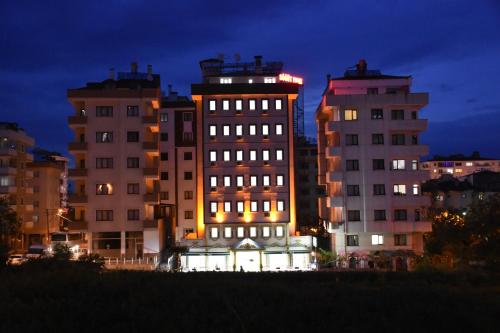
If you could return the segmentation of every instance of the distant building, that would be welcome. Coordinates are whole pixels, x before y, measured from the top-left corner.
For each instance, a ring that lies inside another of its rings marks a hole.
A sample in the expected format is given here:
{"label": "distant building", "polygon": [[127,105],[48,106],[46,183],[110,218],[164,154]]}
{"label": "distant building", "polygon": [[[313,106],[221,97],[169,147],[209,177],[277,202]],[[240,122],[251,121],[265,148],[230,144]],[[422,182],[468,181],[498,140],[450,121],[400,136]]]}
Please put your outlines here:
{"label": "distant building", "polygon": [[[27,164],[33,160],[33,156],[28,151],[34,144],[34,139],[27,135],[26,132],[15,123],[0,122],[0,196],[8,199],[12,207],[16,212],[21,225],[22,230],[33,225],[33,186],[32,182],[33,176],[33,172],[27,168]],[[22,237],[11,245],[20,249],[26,245],[26,238]]]}
{"label": "distant building", "polygon": [[422,169],[429,171],[430,178],[435,179],[439,178],[443,175],[451,175],[455,177],[462,177],[474,173],[487,170],[489,171],[500,172],[500,160],[481,157],[478,152],[474,152],[471,156],[465,156],[460,154],[447,156],[436,156],[431,160],[422,163]]}
{"label": "distant building", "polygon": [[423,233],[431,231],[431,222],[426,219],[425,211],[429,204],[429,199],[421,194],[421,183],[428,179],[427,172],[420,169],[420,158],[428,154],[428,147],[420,143],[419,134],[427,129],[427,120],[420,117],[421,109],[428,104],[428,93],[411,93],[411,77],[386,75],[377,70],[370,70],[362,59],[355,69],[346,71],[344,76],[327,80],[327,85],[316,113],[318,127],[319,183],[326,187],[326,196],[321,200],[319,216],[329,222],[333,250],[339,254],[362,258],[378,251],[411,251],[415,253],[423,253]]}

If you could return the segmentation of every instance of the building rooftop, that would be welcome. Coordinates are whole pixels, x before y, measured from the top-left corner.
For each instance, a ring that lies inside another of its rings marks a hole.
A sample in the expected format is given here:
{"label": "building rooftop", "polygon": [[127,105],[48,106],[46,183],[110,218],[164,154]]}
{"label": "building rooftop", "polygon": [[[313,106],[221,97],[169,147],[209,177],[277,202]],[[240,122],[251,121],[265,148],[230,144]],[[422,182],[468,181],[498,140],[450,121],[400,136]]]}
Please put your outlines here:
{"label": "building rooftop", "polygon": [[454,154],[446,156],[440,155],[436,155],[432,158],[427,161],[464,161],[485,160],[496,160],[493,158],[481,157],[479,152],[475,151],[469,156],[468,156],[461,154]]}
{"label": "building rooftop", "polygon": [[254,62],[239,62],[239,56],[236,57],[237,62],[231,63],[225,63],[222,56],[216,59],[214,58],[207,59],[200,61],[200,66],[203,78],[226,76],[236,76],[277,75],[283,70],[283,63],[274,61],[272,62],[262,62],[262,56],[254,56]]}
{"label": "building rooftop", "polygon": [[15,131],[19,131],[24,132],[24,129],[18,126],[18,124],[13,122],[0,122],[0,129],[3,129]]}
{"label": "building rooftop", "polygon": [[333,80],[365,80],[396,79],[407,79],[412,77],[410,76],[398,76],[382,74],[380,70],[376,70],[368,69],[368,65],[364,59],[361,59],[356,65],[350,68],[345,71],[344,76],[340,77],[333,78]]}

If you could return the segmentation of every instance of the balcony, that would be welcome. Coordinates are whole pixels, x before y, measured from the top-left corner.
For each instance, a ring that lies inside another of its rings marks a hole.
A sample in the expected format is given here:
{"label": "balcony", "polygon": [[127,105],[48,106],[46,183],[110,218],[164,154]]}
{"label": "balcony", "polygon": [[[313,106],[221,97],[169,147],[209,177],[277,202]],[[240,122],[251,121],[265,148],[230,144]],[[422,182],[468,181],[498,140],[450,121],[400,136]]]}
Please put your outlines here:
{"label": "balcony", "polygon": [[[430,206],[430,197],[425,195],[413,195],[410,193],[405,194],[407,195],[392,195],[392,201],[393,205],[400,207],[410,206],[415,207],[425,207]],[[412,189],[408,189],[409,191]]]}
{"label": "balcony", "polygon": [[335,196],[330,196],[326,197],[326,206],[329,208],[339,207],[343,207],[344,205],[344,200],[342,196],[340,195],[333,195]]}
{"label": "balcony", "polygon": [[68,177],[73,178],[86,177],[87,175],[87,169],[85,168],[76,168],[72,169],[68,169]]}
{"label": "balcony", "polygon": [[430,178],[429,176],[429,172],[425,170],[390,170],[390,176],[392,183],[417,183],[419,184],[426,181]]}
{"label": "balcony", "polygon": [[143,168],[143,173],[144,177],[151,178],[159,178],[159,168],[155,167],[151,168]]}
{"label": "balcony", "polygon": [[154,193],[147,193],[143,195],[144,202],[151,203],[157,203],[158,201],[158,193],[156,192],[152,192]]}
{"label": "balcony", "polygon": [[75,221],[68,222],[68,229],[72,231],[81,230],[83,231],[88,229],[88,222],[85,220],[73,220]]}
{"label": "balcony", "polygon": [[0,167],[0,175],[16,175],[17,173],[17,169],[13,167],[5,166],[4,167]]}
{"label": "balcony", "polygon": [[391,120],[388,122],[389,126],[389,130],[394,131],[413,131],[418,132],[427,131],[428,121],[427,119],[409,119],[407,120]]}
{"label": "balcony", "polygon": [[327,147],[326,148],[326,158],[331,158],[340,157],[341,155],[341,147],[329,146]]}
{"label": "balcony", "polygon": [[335,172],[327,172],[326,177],[327,182],[337,182],[342,181],[343,177],[343,176],[342,172],[338,171],[333,171]]}
{"label": "balcony", "polygon": [[325,125],[325,132],[326,134],[330,134],[333,132],[339,132],[342,126],[342,122],[340,121],[328,121]]}
{"label": "balcony", "polygon": [[12,186],[12,185],[10,186],[0,186],[0,194],[10,194],[18,192],[16,186]]}
{"label": "balcony", "polygon": [[158,220],[145,219],[144,221],[143,219],[143,228],[158,228]]}
{"label": "balcony", "polygon": [[78,116],[69,116],[68,119],[68,123],[70,126],[73,125],[86,125],[87,123],[87,116],[80,116],[76,115]]}
{"label": "balcony", "polygon": [[153,115],[151,116],[143,116],[142,119],[142,123],[145,125],[149,126],[154,125],[158,125],[158,115]]}
{"label": "balcony", "polygon": [[69,202],[73,204],[80,204],[87,203],[88,201],[88,196],[84,194],[72,194],[70,195],[69,196]]}
{"label": "balcony", "polygon": [[158,151],[158,143],[156,142],[143,142],[143,149],[147,151],[151,151],[155,152]]}
{"label": "balcony", "polygon": [[68,148],[69,151],[87,151],[88,147],[88,144],[85,142],[71,142],[73,143],[69,143]]}
{"label": "balcony", "polygon": [[428,93],[402,93],[400,94],[391,94],[369,95],[328,95],[327,98],[326,104],[330,106],[333,105],[355,105],[364,104],[369,105],[372,107],[383,107],[388,108],[395,107],[393,108],[401,107],[406,108],[410,106],[422,107],[428,104]]}
{"label": "balcony", "polygon": [[429,147],[426,145],[392,145],[391,148],[393,150],[393,154],[396,156],[398,155],[405,154],[405,156],[418,157],[424,156],[429,154]]}

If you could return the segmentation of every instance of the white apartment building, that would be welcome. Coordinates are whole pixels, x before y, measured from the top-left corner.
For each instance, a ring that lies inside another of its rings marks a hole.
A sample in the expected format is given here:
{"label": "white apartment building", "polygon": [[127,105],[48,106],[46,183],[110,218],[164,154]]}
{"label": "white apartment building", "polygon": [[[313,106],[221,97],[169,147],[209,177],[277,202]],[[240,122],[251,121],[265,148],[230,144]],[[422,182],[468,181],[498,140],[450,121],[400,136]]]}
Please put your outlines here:
{"label": "white apartment building", "polygon": [[458,155],[439,158],[426,161],[421,164],[421,169],[428,171],[430,179],[435,179],[439,178],[443,175],[451,175],[458,178],[467,176],[468,175],[479,172],[486,171],[500,172],[500,160],[498,160],[487,158],[482,158],[477,154],[469,157],[468,156]]}
{"label": "white apartment building", "polygon": [[420,169],[420,158],[428,153],[428,147],[419,143],[419,134],[427,129],[427,120],[420,118],[421,109],[428,104],[428,93],[411,93],[411,76],[391,76],[382,74],[378,71],[367,69],[366,63],[362,59],[355,70],[349,70],[341,77],[332,79],[328,76],[327,85],[316,113],[318,129],[318,143],[319,183],[326,187],[326,196],[320,199],[319,216],[328,221],[331,234],[332,249],[337,253],[360,259],[361,265],[367,264],[367,256],[376,252],[405,250],[419,253],[423,252],[423,233],[431,231],[431,223],[426,220],[425,210],[430,200],[421,194],[421,183],[428,179],[428,172]]}

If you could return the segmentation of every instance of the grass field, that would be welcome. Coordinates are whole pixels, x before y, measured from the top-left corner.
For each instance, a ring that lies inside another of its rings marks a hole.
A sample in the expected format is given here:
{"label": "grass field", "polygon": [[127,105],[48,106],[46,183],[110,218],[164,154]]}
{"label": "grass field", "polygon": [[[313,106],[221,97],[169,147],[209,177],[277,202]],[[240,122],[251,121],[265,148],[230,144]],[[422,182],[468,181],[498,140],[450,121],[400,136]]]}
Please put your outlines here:
{"label": "grass field", "polygon": [[95,331],[110,332],[306,332],[378,332],[382,331],[419,332],[439,331],[472,332],[500,331],[500,282],[498,276],[479,274],[425,273],[362,273],[352,272],[338,273],[198,273],[178,274],[122,271],[100,272],[81,269],[63,269],[37,270],[21,268],[0,270],[0,332],[91,332]]}

